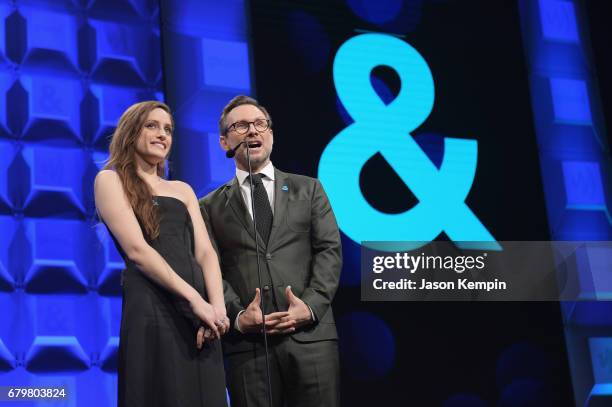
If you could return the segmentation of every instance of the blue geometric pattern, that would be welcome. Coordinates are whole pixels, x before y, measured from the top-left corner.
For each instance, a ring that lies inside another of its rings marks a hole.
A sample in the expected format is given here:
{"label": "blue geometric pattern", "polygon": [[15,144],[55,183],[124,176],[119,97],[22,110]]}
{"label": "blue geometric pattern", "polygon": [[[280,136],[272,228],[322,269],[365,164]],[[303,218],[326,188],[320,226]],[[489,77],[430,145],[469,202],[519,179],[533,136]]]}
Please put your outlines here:
{"label": "blue geometric pattern", "polygon": [[216,86],[239,90],[249,91],[250,85],[248,47],[246,43],[242,41],[231,41],[211,39],[202,39],[202,56],[206,62],[203,64],[204,74],[204,85],[213,87]]}
{"label": "blue geometric pattern", "polygon": [[601,248],[591,247],[586,250],[586,264],[581,274],[585,274],[590,273],[592,279],[594,291],[597,299],[609,300],[612,299],[612,249],[608,248]]}
{"label": "blue geometric pattern", "polygon": [[612,299],[612,249],[603,247],[585,247],[577,249],[576,254],[572,260],[578,271],[578,282],[580,289],[580,297],[584,299],[599,300],[608,300]]}
{"label": "blue geometric pattern", "polygon": [[[13,143],[0,139],[0,174],[7,174],[9,171],[10,163],[12,163],[15,157],[16,153],[15,145]],[[0,213],[10,214],[12,212],[11,203],[11,199],[9,193],[9,179],[5,176],[0,177]]]}
{"label": "blue geometric pattern", "polygon": [[0,371],[8,371],[14,369],[15,365],[15,359],[14,357],[0,338]]}
{"label": "blue geometric pattern", "polygon": [[567,200],[566,209],[581,209],[592,210],[596,209],[605,210],[605,199],[599,164],[596,162],[572,161],[564,161],[562,164]]}
{"label": "blue geometric pattern", "polygon": [[11,243],[14,237],[16,229],[16,222],[13,217],[0,215],[0,230],[2,231],[0,234],[0,291],[13,291],[15,287],[14,271],[11,267],[11,257],[12,253],[11,248]]}
{"label": "blue geometric pattern", "polygon": [[[532,87],[532,98],[549,223],[552,240],[612,240],[611,192],[604,181],[611,179],[610,148],[606,143],[605,130],[599,120],[601,107],[595,92],[589,91],[594,87],[593,68],[579,35],[582,22],[574,0],[539,0],[538,2],[520,1],[522,18],[526,22],[525,41]],[[596,338],[600,336],[612,337],[612,303],[608,302],[562,303],[565,322],[565,333],[577,405],[609,405],[612,401],[612,389],[609,373],[609,338]],[[610,275],[612,254],[596,247],[578,253],[575,259],[582,298],[601,299],[612,299],[612,280]]]}
{"label": "blue geometric pattern", "polygon": [[[0,311],[0,332],[0,385],[66,386],[73,396],[63,406],[108,406],[116,403],[116,371],[121,304],[120,271],[124,265],[104,227],[94,216],[92,181],[107,155],[108,139],[120,114],[132,103],[146,99],[163,100],[162,82],[169,83],[168,96],[179,124],[174,150],[173,177],[189,182],[199,197],[233,176],[233,163],[225,158],[218,145],[217,119],[221,109],[235,93],[252,93],[245,1],[186,0],[178,6],[169,0],[17,0],[0,2],[0,103],[0,189]],[[600,136],[605,133],[596,119],[600,108],[592,90],[591,67],[578,35],[582,24],[573,1],[565,0],[520,1],[525,35],[538,140],[551,233],[555,240],[612,240],[611,194],[605,180],[612,180],[608,147]],[[611,401],[612,392],[611,365],[612,309],[608,302],[565,304],[566,332],[577,400],[581,404]],[[347,1],[357,15],[367,14],[373,23],[396,32],[408,32],[420,17],[420,0],[404,0],[405,8],[412,13],[409,22],[394,11],[397,0],[374,2]],[[353,361],[356,368],[370,367],[375,375],[382,375],[393,366],[395,343],[384,322],[362,314],[351,315],[343,322],[366,321],[388,346],[376,355],[361,354]],[[586,253],[581,260],[590,293],[595,295],[611,293],[601,262],[609,254]],[[465,395],[447,403],[454,406],[466,400],[479,406],[476,396]],[[506,384],[521,389],[535,388],[532,383],[513,379]],[[161,35],[164,39],[164,78],[162,74]]]}
{"label": "blue geometric pattern", "polygon": [[574,5],[569,1],[547,0],[539,0],[540,12],[540,19],[542,30],[542,35],[546,40],[573,43],[579,42],[578,34],[575,11]]}
{"label": "blue geometric pattern", "polygon": [[93,179],[107,157],[109,138],[120,115],[130,104],[147,99],[163,100],[158,1],[148,0],[20,0],[0,2],[0,99],[3,107],[0,111],[0,312],[0,385],[45,386],[66,386],[71,397],[61,405],[107,406],[116,404],[116,373],[121,301],[120,272],[124,265],[105,228],[96,217],[93,198]]}
{"label": "blue geometric pattern", "polygon": [[589,397],[592,404],[597,400],[598,402],[608,401],[612,401],[612,338],[608,337],[593,337],[589,339],[589,345],[593,371],[592,372],[595,385],[594,385]]}
{"label": "blue geometric pattern", "polygon": [[36,220],[26,220],[26,237],[32,248],[31,253],[31,258],[24,258],[24,263],[29,265],[24,276],[24,285],[27,292],[46,293],[86,293],[93,274],[92,264],[90,260],[90,252],[95,245],[91,229],[86,223],[75,220],[64,220],[38,219]]}
{"label": "blue geometric pattern", "polygon": [[231,178],[234,173],[233,162],[226,158],[219,145],[218,119],[223,108],[234,95],[251,93],[251,73],[249,49],[247,37],[246,11],[244,1],[221,2],[210,0],[192,0],[182,1],[180,7],[170,0],[161,0],[161,6],[164,22],[162,35],[164,39],[164,66],[166,82],[173,85],[167,89],[167,100],[175,109],[178,136],[174,143],[171,159],[172,176],[189,183],[194,189],[197,196],[202,196]]}
{"label": "blue geometric pattern", "polygon": [[558,78],[550,78],[552,101],[555,121],[563,123],[590,125],[592,121],[591,112],[589,104],[589,97],[585,82],[581,80]]}
{"label": "blue geometric pattern", "polygon": [[26,354],[26,368],[32,372],[78,371],[85,370],[90,367],[90,360],[76,338],[73,336],[37,336]]}

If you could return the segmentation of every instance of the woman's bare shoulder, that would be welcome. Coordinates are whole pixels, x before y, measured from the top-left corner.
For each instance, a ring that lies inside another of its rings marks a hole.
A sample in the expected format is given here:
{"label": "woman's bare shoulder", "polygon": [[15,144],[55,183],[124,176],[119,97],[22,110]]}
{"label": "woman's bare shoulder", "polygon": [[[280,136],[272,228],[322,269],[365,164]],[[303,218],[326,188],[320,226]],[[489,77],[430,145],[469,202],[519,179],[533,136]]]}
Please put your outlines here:
{"label": "woman's bare shoulder", "polygon": [[104,169],[99,172],[96,176],[94,181],[94,185],[95,189],[101,189],[99,188],[106,189],[111,188],[113,189],[118,188],[122,189],[121,181],[118,174],[114,170]]}

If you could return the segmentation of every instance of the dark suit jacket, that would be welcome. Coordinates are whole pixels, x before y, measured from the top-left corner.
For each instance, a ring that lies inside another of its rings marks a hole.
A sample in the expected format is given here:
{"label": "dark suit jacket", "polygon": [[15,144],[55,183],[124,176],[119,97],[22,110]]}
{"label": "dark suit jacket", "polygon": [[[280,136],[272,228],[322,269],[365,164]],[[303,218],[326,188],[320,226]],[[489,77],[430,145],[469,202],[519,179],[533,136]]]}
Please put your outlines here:
{"label": "dark suit jacket", "polygon": [[[267,285],[275,291],[279,310],[287,310],[285,287],[291,285],[294,294],[303,300],[313,311],[317,322],[292,334],[293,340],[304,342],[337,339],[337,334],[331,304],[338,285],[342,262],[341,244],[337,224],[328,199],[319,181],[309,177],[281,172],[275,168],[275,194],[273,226],[267,246],[259,237],[259,248],[262,274]],[[210,235],[219,256],[224,283],[224,289],[227,311],[233,327],[224,338],[224,349],[226,353],[248,350],[259,344],[261,335],[242,334],[234,329],[235,318],[253,299],[258,282],[253,222],[247,210],[236,177],[200,200],[200,207]]]}

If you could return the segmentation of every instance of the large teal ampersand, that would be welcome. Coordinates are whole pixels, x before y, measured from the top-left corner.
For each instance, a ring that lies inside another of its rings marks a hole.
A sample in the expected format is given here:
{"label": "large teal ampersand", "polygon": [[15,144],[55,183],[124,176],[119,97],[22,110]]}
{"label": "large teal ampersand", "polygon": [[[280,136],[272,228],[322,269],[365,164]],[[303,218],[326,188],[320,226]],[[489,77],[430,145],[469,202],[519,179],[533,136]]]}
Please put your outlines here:
{"label": "large teal ampersand", "polygon": [[[444,138],[444,158],[439,170],[410,135],[430,114],[434,101],[434,84],[430,69],[420,54],[406,42],[391,36],[379,34],[363,34],[350,39],[341,46],[334,59],[333,76],[338,96],[354,122],[335,136],[326,147],[320,158],[318,175],[327,192],[342,231],[356,242],[370,241],[405,242],[377,247],[374,242],[368,246],[389,250],[404,250],[415,249],[434,239],[443,231],[460,246],[468,248],[499,249],[499,245],[466,204],[465,200],[474,180],[477,161],[477,140]],[[364,164],[378,151],[419,200],[416,206],[400,214],[385,214],[372,207],[363,197],[359,184],[360,172]],[[401,80],[401,91],[389,105],[385,105],[371,85],[370,76],[373,68],[383,65],[393,68]]]}

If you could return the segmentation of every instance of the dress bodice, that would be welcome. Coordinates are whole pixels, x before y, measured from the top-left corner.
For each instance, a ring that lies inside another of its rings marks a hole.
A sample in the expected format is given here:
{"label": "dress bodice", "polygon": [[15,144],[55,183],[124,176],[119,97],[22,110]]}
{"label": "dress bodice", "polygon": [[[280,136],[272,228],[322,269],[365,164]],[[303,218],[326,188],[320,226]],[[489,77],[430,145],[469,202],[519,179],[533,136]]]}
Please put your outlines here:
{"label": "dress bodice", "polygon": [[[160,225],[158,238],[152,239],[145,238],[148,244],[158,252],[175,272],[184,280],[191,285],[206,298],[202,271],[194,256],[194,234],[192,221],[186,206],[180,199],[169,196],[153,196],[154,205],[158,208]],[[135,266],[128,258],[114,237],[115,242],[126,265],[126,271],[135,270]],[[129,275],[124,272],[122,282]],[[136,275],[141,275],[138,271]]]}
{"label": "dress bodice", "polygon": [[167,239],[179,240],[179,242],[173,242],[173,246],[177,243],[181,243],[185,247],[190,248],[190,253],[192,257],[194,253],[194,245],[193,226],[190,215],[185,204],[180,199],[169,196],[153,196],[154,205],[158,207],[160,223],[159,236],[155,240],[148,242],[155,247],[159,245],[167,242]]}

